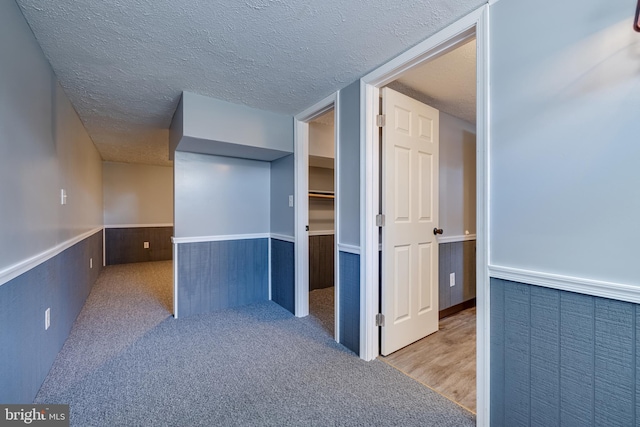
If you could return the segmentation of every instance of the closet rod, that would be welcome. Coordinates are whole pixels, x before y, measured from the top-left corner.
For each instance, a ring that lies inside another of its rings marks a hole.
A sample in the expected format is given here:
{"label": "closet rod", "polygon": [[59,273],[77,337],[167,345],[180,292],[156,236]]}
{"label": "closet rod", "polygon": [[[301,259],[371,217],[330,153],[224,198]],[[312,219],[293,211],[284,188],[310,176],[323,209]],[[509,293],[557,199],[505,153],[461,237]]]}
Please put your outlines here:
{"label": "closet rod", "polygon": [[313,193],[309,193],[309,197],[316,198],[334,199],[335,197],[334,195],[330,194],[323,194]]}

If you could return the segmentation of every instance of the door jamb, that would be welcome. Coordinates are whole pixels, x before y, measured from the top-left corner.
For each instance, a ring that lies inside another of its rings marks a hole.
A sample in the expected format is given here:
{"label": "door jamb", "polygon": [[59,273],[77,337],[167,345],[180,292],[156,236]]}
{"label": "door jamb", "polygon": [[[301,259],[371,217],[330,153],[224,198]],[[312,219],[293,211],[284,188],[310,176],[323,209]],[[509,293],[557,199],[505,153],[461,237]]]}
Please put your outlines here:
{"label": "door jamb", "polygon": [[337,248],[339,240],[339,196],[338,192],[339,184],[339,170],[338,166],[339,156],[339,118],[338,91],[301,112],[294,117],[294,162],[295,226],[295,248],[294,252],[295,264],[295,317],[306,317],[309,313],[309,259],[308,232],[305,228],[308,223],[308,192],[309,122],[334,108],[334,192],[335,196],[334,211],[334,256],[335,264],[334,275],[335,297],[335,324],[334,339],[339,342],[339,261]]}
{"label": "door jamb", "polygon": [[490,145],[489,119],[489,8],[486,4],[360,79],[361,149],[361,168],[363,175],[361,182],[361,208],[364,218],[361,222],[360,243],[363,253],[361,265],[360,302],[360,358],[370,361],[379,355],[378,329],[375,325],[375,317],[379,308],[379,292],[378,229],[375,224],[375,216],[378,212],[379,200],[379,155],[377,147],[378,130],[375,117],[378,113],[379,88],[396,79],[400,74],[417,65],[436,58],[448,52],[475,35],[477,43],[476,70],[477,87],[476,184],[476,218],[477,252],[476,259],[477,285],[477,421],[479,426],[488,426],[490,418],[489,357],[489,274],[488,270],[489,248],[489,152]]}

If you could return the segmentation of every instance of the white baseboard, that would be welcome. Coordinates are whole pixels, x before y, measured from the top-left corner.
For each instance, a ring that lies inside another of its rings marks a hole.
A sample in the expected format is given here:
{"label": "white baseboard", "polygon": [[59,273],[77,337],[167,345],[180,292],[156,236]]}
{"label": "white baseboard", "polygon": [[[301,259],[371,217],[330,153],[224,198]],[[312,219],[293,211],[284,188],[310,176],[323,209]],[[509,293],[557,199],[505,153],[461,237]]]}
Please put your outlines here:
{"label": "white baseboard", "polygon": [[351,253],[351,254],[360,255],[360,247],[358,246],[346,244],[340,244],[339,242],[338,246],[338,250],[342,252]]}
{"label": "white baseboard", "polygon": [[476,234],[471,234],[467,235],[459,235],[453,236],[437,237],[437,242],[440,243],[450,243],[468,241],[476,240]]}
{"label": "white baseboard", "polygon": [[65,250],[98,232],[102,231],[103,227],[98,227],[70,239],[51,248],[32,257],[12,265],[0,271],[0,286],[56,256]]}
{"label": "white baseboard", "polygon": [[158,224],[121,224],[105,225],[104,227],[105,229],[112,228],[141,228],[162,227],[172,227],[175,225],[172,223],[160,223]]}
{"label": "white baseboard", "polygon": [[179,294],[178,292],[179,280],[178,282],[179,276],[179,265],[178,250],[178,246],[175,242],[172,246],[173,254],[173,290],[174,294],[173,303],[173,314],[175,319],[179,318],[178,317],[178,298]]}
{"label": "white baseboard", "polygon": [[502,266],[490,265],[488,268],[490,277],[521,283],[595,296],[611,299],[635,303],[640,303],[640,286],[595,280],[520,269]]}
{"label": "white baseboard", "polygon": [[295,237],[293,236],[271,233],[270,236],[273,240],[274,239],[280,240],[292,243],[295,243]]}
{"label": "white baseboard", "polygon": [[172,237],[172,242],[178,244],[188,243],[209,242],[221,241],[240,240],[267,238],[271,237],[271,233],[256,233],[254,234],[224,235],[212,236],[205,236],[183,237]]}

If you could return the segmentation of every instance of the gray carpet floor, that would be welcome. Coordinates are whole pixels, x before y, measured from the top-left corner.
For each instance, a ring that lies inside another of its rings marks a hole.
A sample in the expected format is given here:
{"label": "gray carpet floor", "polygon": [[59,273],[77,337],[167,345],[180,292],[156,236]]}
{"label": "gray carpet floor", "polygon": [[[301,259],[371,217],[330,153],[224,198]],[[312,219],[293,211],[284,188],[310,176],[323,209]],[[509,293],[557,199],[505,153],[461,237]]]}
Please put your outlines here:
{"label": "gray carpet floor", "polygon": [[309,292],[309,306],[310,314],[332,337],[335,336],[335,313],[334,309],[335,299],[335,289],[333,286],[325,288],[313,290]]}
{"label": "gray carpet floor", "polygon": [[310,316],[303,319],[296,318],[276,304],[268,301],[240,308],[175,320],[170,314],[171,290],[171,262],[107,266],[96,283],[64,346],[36,398],[36,403],[70,403],[72,426],[470,426],[475,425],[475,416],[380,361],[365,362],[334,341],[318,320]]}

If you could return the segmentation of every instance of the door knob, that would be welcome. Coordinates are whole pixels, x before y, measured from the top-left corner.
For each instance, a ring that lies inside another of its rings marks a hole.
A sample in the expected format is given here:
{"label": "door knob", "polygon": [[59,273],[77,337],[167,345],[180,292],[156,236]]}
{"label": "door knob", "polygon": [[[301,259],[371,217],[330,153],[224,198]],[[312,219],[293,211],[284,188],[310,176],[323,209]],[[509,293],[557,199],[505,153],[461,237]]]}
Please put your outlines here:
{"label": "door knob", "polygon": [[443,233],[443,229],[435,228],[433,230],[434,235],[438,235],[438,234],[442,235]]}

